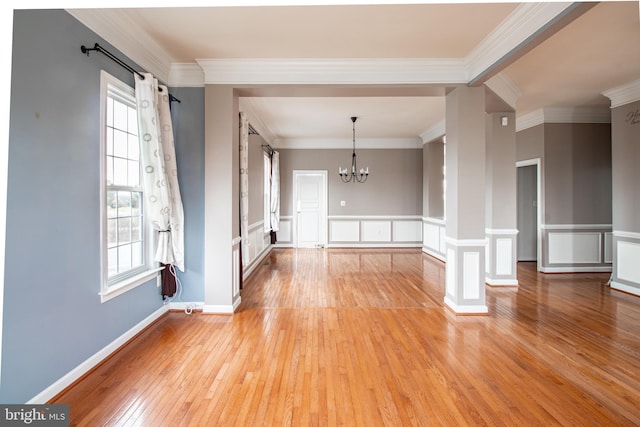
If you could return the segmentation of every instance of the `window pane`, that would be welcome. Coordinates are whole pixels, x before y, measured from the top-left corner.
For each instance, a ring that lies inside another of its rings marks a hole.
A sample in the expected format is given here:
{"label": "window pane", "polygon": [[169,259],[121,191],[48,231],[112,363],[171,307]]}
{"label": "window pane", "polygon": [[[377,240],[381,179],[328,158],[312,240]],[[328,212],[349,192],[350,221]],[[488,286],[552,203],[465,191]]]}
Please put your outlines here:
{"label": "window pane", "polygon": [[113,123],[113,127],[117,129],[127,130],[127,107],[126,105],[114,100],[113,114],[114,116]]}
{"label": "window pane", "polygon": [[106,132],[107,156],[108,155],[113,155],[113,130],[111,127],[107,127]]}
{"label": "window pane", "polygon": [[130,210],[131,202],[131,192],[127,191],[118,191],[118,217],[128,216],[132,215],[131,214],[131,208]]}
{"label": "window pane", "polygon": [[109,219],[108,222],[108,246],[109,248],[113,247],[117,245],[117,237],[116,233],[117,227],[117,219],[113,218],[115,219]]}
{"label": "window pane", "polygon": [[132,160],[138,160],[139,158],[139,140],[137,135],[133,135],[129,134],[128,137],[128,155],[127,157]]}
{"label": "window pane", "polygon": [[136,187],[140,185],[140,181],[139,164],[137,161],[128,161],[128,181],[127,185],[131,186]]}
{"label": "window pane", "polygon": [[126,160],[117,158],[113,158],[114,169],[114,173],[113,180],[115,185],[127,185],[127,172],[128,166]]}
{"label": "window pane", "polygon": [[141,218],[139,217],[132,217],[131,220],[131,241],[141,241],[142,239],[142,235]]}
{"label": "window pane", "polygon": [[107,118],[107,126],[113,126],[113,102],[114,102],[112,98],[108,97],[107,100],[107,112],[106,110],[107,115],[106,120]]}
{"label": "window pane", "polygon": [[118,130],[114,130],[114,150],[113,155],[117,157],[126,158],[128,149],[128,137],[126,133],[122,131]]}
{"label": "window pane", "polygon": [[132,265],[134,268],[139,266],[143,264],[142,242],[136,242],[131,245]]}
{"label": "window pane", "polygon": [[131,242],[131,218],[124,218],[120,217],[118,220],[118,244],[129,243]]}
{"label": "window pane", "polygon": [[107,218],[115,218],[117,215],[117,192],[115,191],[108,191],[107,194]]}
{"label": "window pane", "polygon": [[108,277],[110,277],[118,273],[117,266],[117,248],[113,248],[108,250]]}
{"label": "window pane", "polygon": [[142,193],[140,192],[132,192],[131,195],[131,209],[132,207],[131,214],[133,216],[142,216]]}
{"label": "window pane", "polygon": [[113,171],[113,158],[109,156],[108,158],[107,156],[107,162],[106,166],[107,170],[106,171],[106,175],[107,185],[112,185],[114,180]]}
{"label": "window pane", "polygon": [[138,132],[137,113],[136,109],[129,107],[128,108],[128,132],[137,136]]}
{"label": "window pane", "polygon": [[129,245],[118,246],[118,271],[123,272],[131,269],[131,246]]}

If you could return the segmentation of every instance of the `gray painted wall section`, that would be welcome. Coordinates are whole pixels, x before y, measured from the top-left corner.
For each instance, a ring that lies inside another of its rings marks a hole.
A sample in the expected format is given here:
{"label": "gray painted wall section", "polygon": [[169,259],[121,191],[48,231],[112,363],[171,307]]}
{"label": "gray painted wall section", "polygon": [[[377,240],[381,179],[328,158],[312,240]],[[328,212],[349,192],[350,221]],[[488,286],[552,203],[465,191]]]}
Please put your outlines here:
{"label": "gray painted wall section", "polygon": [[545,196],[544,224],[611,224],[611,124],[566,124],[546,123],[544,127],[544,153],[545,163],[544,167],[545,181],[553,184],[546,187]]}
{"label": "gray painted wall section", "polygon": [[100,304],[100,257],[99,94],[101,69],[132,85],[133,75],[99,53],[88,57],[80,53],[80,45],[98,42],[126,61],[125,56],[62,10],[22,10],[14,12],[8,183],[2,379],[0,386],[0,401],[4,403],[25,403],[162,306],[160,292],[153,280],[105,303]]}
{"label": "gray painted wall section", "polygon": [[443,170],[444,164],[444,144],[442,139],[440,139],[424,144],[423,149],[423,216],[434,218],[444,218],[444,199],[443,195],[444,191],[443,184],[444,174]]}
{"label": "gray painted wall section", "polygon": [[640,114],[640,101],[629,104],[612,109],[612,130],[613,172],[612,176],[613,186],[613,228],[616,230],[640,233],[640,116],[634,120],[635,114]]}
{"label": "gray painted wall section", "polygon": [[178,276],[183,286],[180,298],[175,297],[174,301],[197,302],[204,301],[204,220],[204,88],[171,88],[170,90],[181,102],[172,104],[172,116],[175,138],[175,144],[178,169],[178,178],[180,186],[185,218],[185,272],[178,272]]}
{"label": "gray painted wall section", "polygon": [[[516,207],[516,170],[515,113],[494,113],[486,115],[487,141],[486,139],[486,159],[487,163],[486,174],[486,189],[487,193],[486,206],[486,224],[488,228],[497,229],[515,229],[517,224]],[[508,121],[507,126],[501,126],[501,117],[507,117]]]}
{"label": "gray painted wall section", "polygon": [[[281,149],[280,154],[281,203],[281,216],[293,215],[292,205],[293,170],[328,170],[328,215],[422,215],[422,149],[369,149],[357,150],[358,167],[369,167],[370,173],[368,180],[364,183],[342,183],[338,174],[338,166],[346,167],[350,165],[352,151],[328,149],[307,150]],[[346,201],[346,206],[340,207],[341,200]]]}

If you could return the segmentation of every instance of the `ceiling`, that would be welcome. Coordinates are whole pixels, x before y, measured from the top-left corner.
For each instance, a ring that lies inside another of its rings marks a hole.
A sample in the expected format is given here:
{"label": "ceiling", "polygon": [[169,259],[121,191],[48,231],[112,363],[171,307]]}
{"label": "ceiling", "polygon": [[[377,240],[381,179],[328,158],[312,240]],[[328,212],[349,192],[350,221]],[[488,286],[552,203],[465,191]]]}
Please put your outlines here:
{"label": "ceiling", "polygon": [[[68,11],[121,51],[172,86],[195,86],[210,83],[217,70],[228,70],[229,79],[247,77],[240,102],[257,130],[275,147],[322,147],[350,145],[352,130],[351,116],[357,116],[356,131],[358,146],[382,147],[387,146],[417,147],[444,132],[445,92],[459,84],[485,84],[502,97],[501,108],[514,108],[519,129],[558,112],[561,117],[581,116],[572,112],[583,111],[594,120],[606,120],[610,101],[602,92],[633,82],[640,78],[640,24],[639,1],[584,3],[571,12],[540,12],[569,3],[535,8],[535,4],[513,3],[263,6],[113,9],[76,9]],[[261,71],[275,69],[278,65],[290,67],[272,80],[260,76]],[[194,77],[183,80],[172,78],[186,70]],[[338,68],[346,77],[331,79]],[[143,50],[130,40],[145,41]],[[308,72],[317,65],[317,74]]]}

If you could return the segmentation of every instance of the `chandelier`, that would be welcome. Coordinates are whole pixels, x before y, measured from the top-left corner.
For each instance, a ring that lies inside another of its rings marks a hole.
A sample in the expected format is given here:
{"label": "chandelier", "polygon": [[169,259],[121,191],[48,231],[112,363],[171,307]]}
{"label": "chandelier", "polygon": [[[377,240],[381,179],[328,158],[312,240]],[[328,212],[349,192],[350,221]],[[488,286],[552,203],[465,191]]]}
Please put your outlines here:
{"label": "chandelier", "polygon": [[364,183],[367,179],[369,172],[368,166],[365,170],[362,168],[358,170],[357,168],[355,146],[355,123],[358,117],[351,117],[353,124],[353,148],[351,166],[351,171],[349,172],[347,168],[339,167],[339,174],[342,182],[346,183],[351,182],[355,182]]}

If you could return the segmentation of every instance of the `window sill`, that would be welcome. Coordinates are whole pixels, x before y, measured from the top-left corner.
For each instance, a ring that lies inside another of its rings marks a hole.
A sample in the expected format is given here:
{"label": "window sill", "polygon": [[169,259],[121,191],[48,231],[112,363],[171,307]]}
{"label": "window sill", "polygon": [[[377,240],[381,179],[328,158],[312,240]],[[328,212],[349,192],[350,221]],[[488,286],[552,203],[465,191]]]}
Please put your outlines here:
{"label": "window sill", "polygon": [[116,285],[110,286],[107,291],[100,293],[101,303],[104,303],[152,279],[157,276],[158,272],[164,269],[164,267],[156,267],[158,268],[151,269],[126,279]]}

